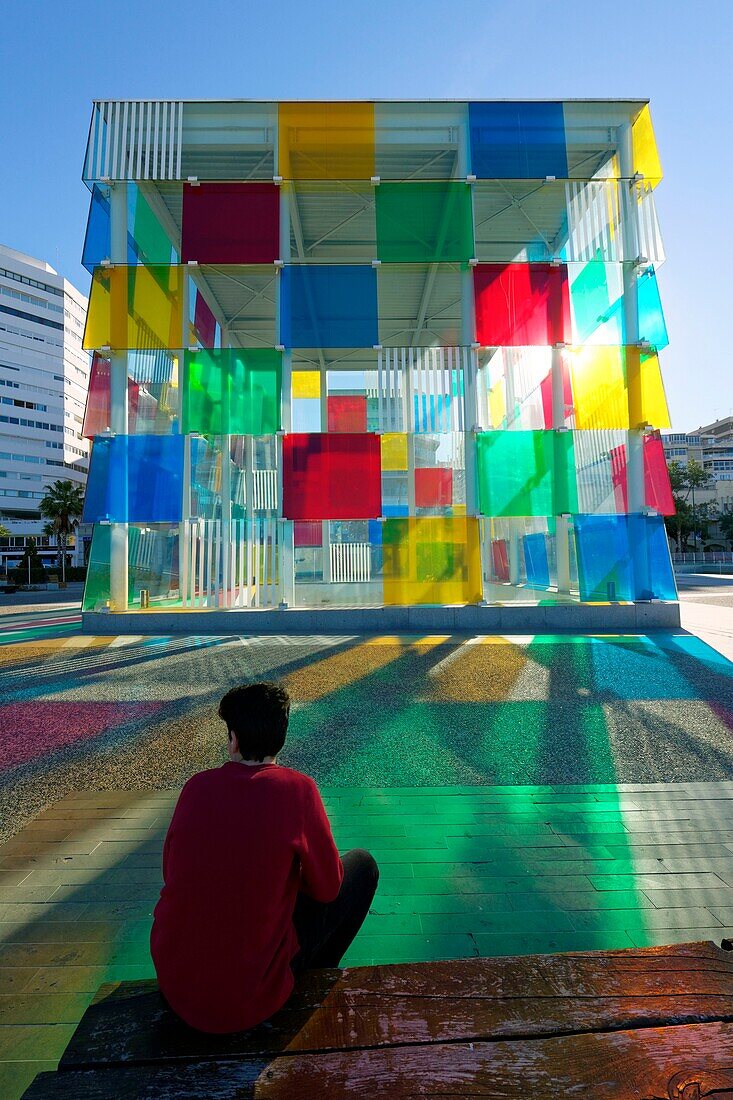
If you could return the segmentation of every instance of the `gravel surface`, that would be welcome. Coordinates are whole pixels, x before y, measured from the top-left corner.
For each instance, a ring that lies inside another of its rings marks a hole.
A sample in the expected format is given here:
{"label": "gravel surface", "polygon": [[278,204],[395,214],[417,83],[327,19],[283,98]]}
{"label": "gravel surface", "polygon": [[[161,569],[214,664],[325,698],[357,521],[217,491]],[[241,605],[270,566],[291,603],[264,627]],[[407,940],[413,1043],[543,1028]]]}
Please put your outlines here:
{"label": "gravel surface", "polygon": [[178,787],[195,771],[225,760],[224,728],[215,714],[220,696],[234,683],[259,678],[284,679],[295,702],[283,763],[310,772],[322,785],[386,787],[408,785],[588,783],[717,780],[733,776],[733,666],[695,638],[669,635],[656,639],[537,639],[522,645],[494,639],[491,644],[467,644],[459,638],[412,641],[385,640],[192,638],[150,639],[118,645],[102,639],[72,639],[0,647],[4,698],[0,715],[6,766],[0,765],[0,839],[11,835],[46,805],[73,789]]}

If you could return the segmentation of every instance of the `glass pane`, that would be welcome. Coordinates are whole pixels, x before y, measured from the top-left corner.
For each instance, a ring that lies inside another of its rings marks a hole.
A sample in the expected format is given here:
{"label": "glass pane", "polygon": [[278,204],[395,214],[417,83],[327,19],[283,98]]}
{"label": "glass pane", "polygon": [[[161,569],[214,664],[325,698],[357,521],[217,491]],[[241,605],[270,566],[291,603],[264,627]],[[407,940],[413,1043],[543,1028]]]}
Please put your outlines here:
{"label": "glass pane", "polygon": [[523,543],[526,579],[527,585],[537,588],[546,589],[550,588],[550,570],[548,554],[548,539],[546,533],[531,533],[523,536]]}
{"label": "glass pane", "polygon": [[183,191],[182,262],[194,261],[207,264],[248,264],[271,263],[279,257],[279,188],[273,183],[243,183],[229,183],[185,184]]}
{"label": "glass pane", "polygon": [[481,346],[535,346],[569,342],[571,330],[567,267],[563,265],[517,264],[481,264],[474,268],[474,289],[476,309],[476,337]]}
{"label": "glass pane", "polygon": [[564,256],[568,234],[568,214],[565,182],[552,183],[516,180],[487,181],[479,180],[473,186],[475,248],[474,255],[481,262],[505,262],[514,261],[545,262]]}
{"label": "glass pane", "polygon": [[624,351],[628,389],[630,423],[632,427],[640,427],[650,425],[656,428],[670,428],[671,422],[658,357],[654,351],[646,351],[628,346]]}
{"label": "glass pane", "polygon": [[208,304],[199,290],[195,288],[194,320],[193,325],[199,343],[205,348],[214,348],[216,343],[216,331],[217,325],[216,320]]}
{"label": "glass pane", "polygon": [[480,512],[487,516],[549,516],[575,512],[577,508],[573,433],[546,431],[493,431],[479,433],[476,437]]}
{"label": "glass pane", "polygon": [[381,515],[381,486],[380,441],[376,434],[290,434],[283,437],[283,514],[285,518],[297,520],[338,519],[361,519],[376,518]]}
{"label": "glass pane", "polygon": [[[178,568],[179,556],[179,527],[139,527],[130,525],[127,531],[128,583],[128,607],[140,607],[140,593],[142,588],[148,592],[151,603],[157,606],[176,606],[180,604]],[[86,611],[100,610],[109,605],[111,599],[110,578],[112,524],[96,524],[94,528],[85,584],[82,609]]]}
{"label": "glass pane", "polygon": [[437,266],[425,265],[400,265],[382,264],[377,270],[379,305],[379,343],[386,347],[447,347],[454,348],[462,344],[462,267],[457,264],[443,263]]}
{"label": "glass pane", "polygon": [[386,433],[381,436],[381,462],[383,471],[403,471],[408,469],[408,442],[406,434],[398,433]]}
{"label": "glass pane", "polygon": [[391,518],[385,520],[383,526],[383,555],[384,603],[390,605],[472,603],[478,602],[482,595],[478,521],[474,518]]}
{"label": "glass pane", "polygon": [[281,353],[273,349],[218,349],[185,352],[185,384],[183,396],[183,431],[209,435],[230,434],[262,435],[277,432],[281,425],[280,417],[282,368]]}
{"label": "glass pane", "polygon": [[581,601],[596,602],[612,602],[656,599],[676,600],[677,595],[663,520],[660,516],[636,515],[602,516],[577,515],[574,520]]}
{"label": "glass pane", "polygon": [[290,257],[311,262],[371,263],[377,255],[375,212],[375,194],[377,190],[368,180],[347,182],[333,181],[304,181],[283,183],[282,189],[289,203],[290,237]]}
{"label": "glass pane", "polygon": [[568,176],[564,115],[562,103],[535,103],[480,102],[469,104],[469,119],[472,172],[479,178],[507,178],[511,179],[555,177],[564,178]]}
{"label": "glass pane", "polygon": [[574,432],[574,442],[578,495],[578,511],[585,513],[614,513],[627,511],[627,467],[628,433],[620,430],[583,430]]}
{"label": "glass pane", "polygon": [[654,509],[661,515],[674,515],[676,511],[662,439],[659,432],[654,432],[644,436],[645,505]]}
{"label": "glass pane", "polygon": [[468,261],[474,254],[470,187],[466,183],[435,181],[430,182],[382,183],[376,190],[377,254],[379,259],[389,262],[417,262]]}
{"label": "glass pane", "polygon": [[94,441],[84,508],[83,523],[90,523],[105,520],[113,522],[179,522],[182,515],[183,436],[148,435],[126,436],[119,435],[112,437],[98,436]]}
{"label": "glass pane", "polygon": [[309,348],[341,347],[350,348],[370,347],[378,342],[376,271],[370,266],[324,266],[288,266],[283,269],[281,277],[281,293],[282,313],[280,342],[286,347]]}
{"label": "glass pane", "polygon": [[572,380],[573,402],[575,414],[575,427],[579,429],[629,428],[629,408],[627,388],[624,349],[617,347],[586,346],[567,350],[566,354]]}
{"label": "glass pane", "polygon": [[89,351],[107,346],[116,349],[145,349],[153,347],[172,349],[180,347],[183,333],[182,296],[183,269],[175,266],[127,267],[120,266],[110,269],[96,269],[93,277],[83,347]]}
{"label": "glass pane", "polygon": [[639,113],[632,127],[632,139],[634,172],[640,174],[654,185],[662,179],[663,174],[655,137],[649,106],[645,105]]}
{"label": "glass pane", "polygon": [[445,180],[466,175],[468,171],[466,141],[467,104],[463,102],[412,102],[378,102],[375,106],[376,152],[376,171],[382,180]]}
{"label": "glass pane", "polygon": [[328,432],[343,432],[362,433],[367,431],[367,396],[355,395],[333,395],[329,394],[327,400]]}
{"label": "glass pane", "polygon": [[344,102],[288,102],[278,104],[278,174],[284,179],[316,179],[369,180],[375,173],[374,106],[370,103]]}
{"label": "glass pane", "polygon": [[193,176],[203,180],[272,180],[275,173],[275,137],[277,129],[277,104],[270,102],[190,102],[183,103],[181,175],[184,179]]}

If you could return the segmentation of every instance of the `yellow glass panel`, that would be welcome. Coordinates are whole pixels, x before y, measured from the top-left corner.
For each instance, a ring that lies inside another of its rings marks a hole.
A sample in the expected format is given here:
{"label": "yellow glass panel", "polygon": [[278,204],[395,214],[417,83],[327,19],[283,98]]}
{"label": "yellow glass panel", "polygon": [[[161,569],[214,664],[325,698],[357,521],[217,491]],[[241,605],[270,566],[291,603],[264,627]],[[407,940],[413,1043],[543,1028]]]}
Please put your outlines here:
{"label": "yellow glass panel", "polygon": [[408,464],[407,434],[399,433],[386,433],[381,436],[381,462],[383,470],[396,471],[407,470]]}
{"label": "yellow glass panel", "polygon": [[295,371],[292,375],[292,398],[319,398],[321,391],[320,387],[321,383],[320,373],[317,371]]}
{"label": "yellow glass panel", "polygon": [[492,427],[497,428],[501,427],[505,421],[506,413],[505,384],[505,380],[502,378],[495,383],[491,388],[488,395],[490,420]]}
{"label": "yellow glass panel", "polygon": [[632,128],[633,163],[635,172],[642,174],[644,178],[654,184],[660,181],[663,174],[650,113],[649,106],[645,105],[634,122]]}
{"label": "yellow glass panel", "polygon": [[567,352],[571,375],[576,429],[629,428],[629,412],[624,365],[623,348],[608,346],[586,346],[572,349]]}
{"label": "yellow glass panel", "polygon": [[383,525],[383,587],[385,604],[390,605],[478,603],[482,597],[481,568],[478,521],[475,517],[387,519]]}
{"label": "yellow glass panel", "polygon": [[114,349],[139,349],[164,348],[169,350],[180,348],[183,336],[182,325],[182,292],[183,270],[174,266],[129,267],[119,266],[111,269],[96,269],[93,276],[83,347],[88,350],[109,346]]}
{"label": "yellow glass panel", "polygon": [[628,386],[629,419],[632,429],[647,424],[655,428],[669,428],[671,423],[658,357],[655,353],[630,347],[626,349],[626,369]]}
{"label": "yellow glass panel", "polygon": [[279,148],[278,174],[285,179],[338,179],[367,180],[375,174],[375,152],[374,107],[373,103],[321,102],[280,103],[278,116]]}

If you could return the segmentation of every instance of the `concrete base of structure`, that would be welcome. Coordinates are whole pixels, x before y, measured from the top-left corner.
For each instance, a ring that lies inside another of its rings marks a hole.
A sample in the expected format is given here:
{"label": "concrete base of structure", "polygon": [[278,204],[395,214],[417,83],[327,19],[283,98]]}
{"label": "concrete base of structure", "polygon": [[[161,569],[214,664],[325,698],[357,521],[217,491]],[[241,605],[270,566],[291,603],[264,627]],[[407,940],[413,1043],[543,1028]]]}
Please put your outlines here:
{"label": "concrete base of structure", "polygon": [[582,604],[483,606],[426,606],[362,608],[235,610],[213,610],[106,612],[83,612],[82,633],[101,635],[117,634],[156,635],[179,634],[215,635],[304,634],[350,634],[400,632],[457,632],[514,634],[567,632],[584,633],[610,632],[631,634],[678,628],[680,624],[679,604],[675,602],[599,605]]}

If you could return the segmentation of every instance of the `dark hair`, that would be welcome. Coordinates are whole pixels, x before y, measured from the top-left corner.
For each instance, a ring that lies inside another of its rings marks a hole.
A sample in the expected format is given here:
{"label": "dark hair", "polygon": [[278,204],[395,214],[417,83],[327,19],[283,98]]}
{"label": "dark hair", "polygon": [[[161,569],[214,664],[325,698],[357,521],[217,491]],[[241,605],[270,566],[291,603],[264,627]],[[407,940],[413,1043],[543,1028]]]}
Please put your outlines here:
{"label": "dark hair", "polygon": [[290,699],[287,690],[277,683],[265,681],[235,687],[225,694],[219,705],[218,715],[226,724],[228,730],[236,734],[240,752],[244,759],[261,761],[268,756],[276,756],[284,744],[290,715]]}

